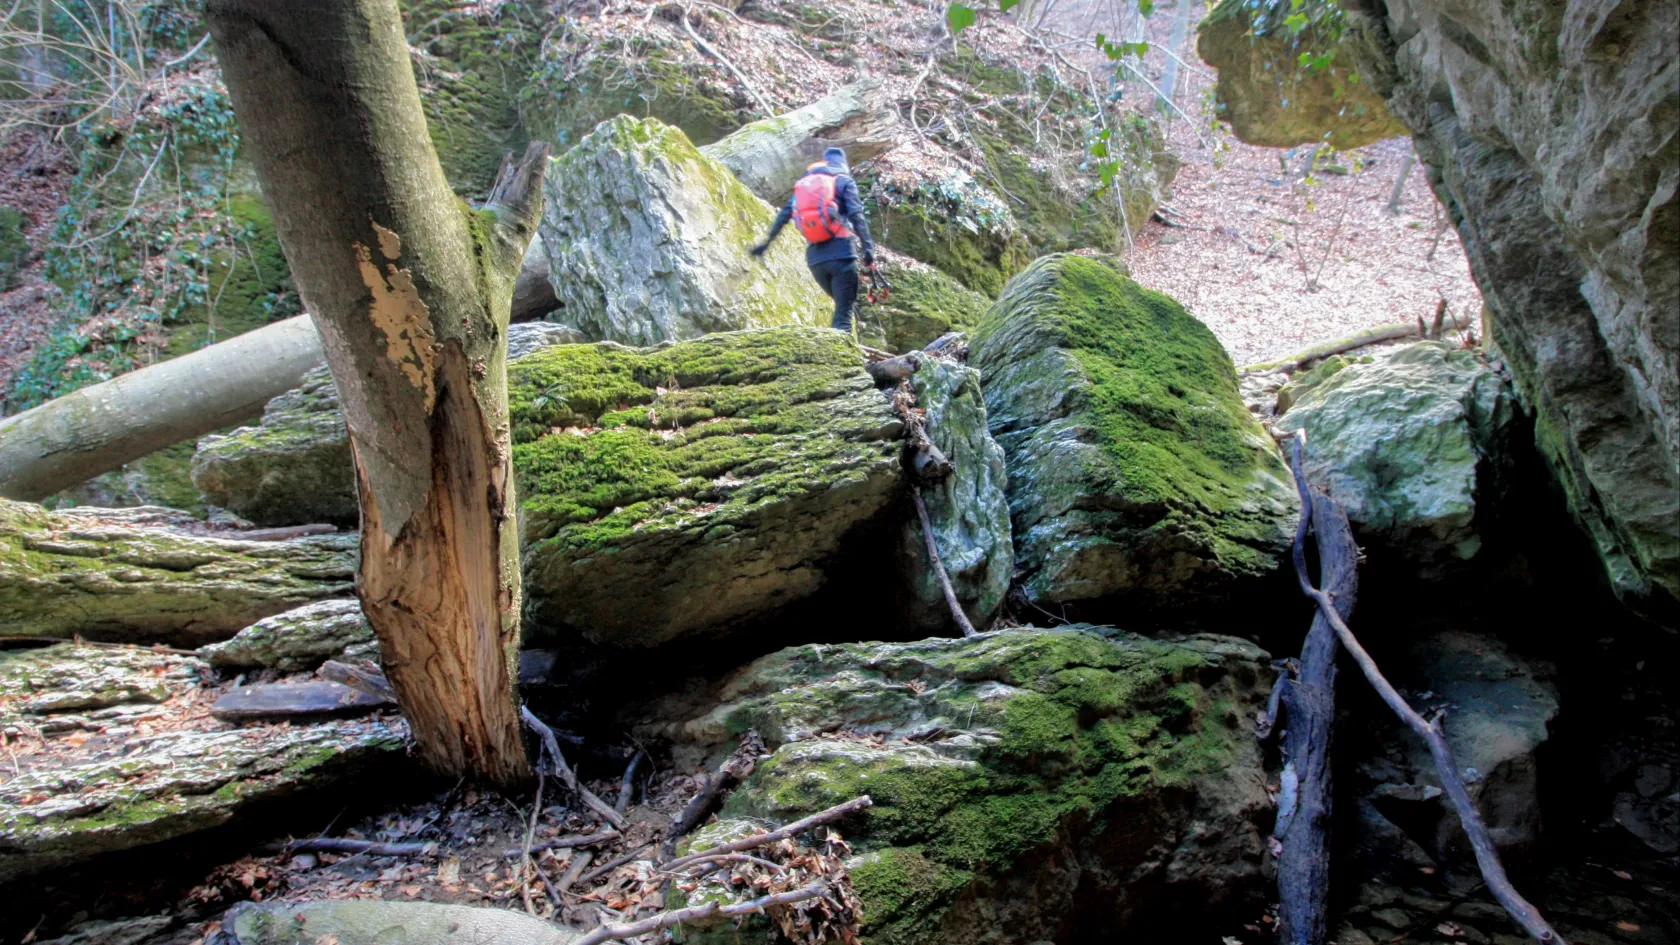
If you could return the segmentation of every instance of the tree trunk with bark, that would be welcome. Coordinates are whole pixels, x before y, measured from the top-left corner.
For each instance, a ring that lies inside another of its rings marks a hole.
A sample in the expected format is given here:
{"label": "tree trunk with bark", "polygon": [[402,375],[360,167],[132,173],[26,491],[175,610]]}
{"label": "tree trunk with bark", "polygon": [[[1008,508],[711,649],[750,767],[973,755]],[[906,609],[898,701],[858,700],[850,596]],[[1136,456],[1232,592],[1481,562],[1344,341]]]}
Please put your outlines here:
{"label": "tree trunk with bark", "polygon": [[321,341],[306,314],[267,326],[208,347],[68,394],[0,422],[0,497],[36,501],[177,443],[259,417],[269,399],[300,384],[303,375],[322,361]]}
{"label": "tree trunk with bark", "polygon": [[883,101],[881,80],[868,78],[842,88],[806,106],[776,117],[751,123],[700,151],[724,164],[755,194],[774,205],[786,200],[810,163],[819,161],[828,147],[846,148],[849,162],[857,162],[879,155],[891,147],[900,128],[896,112]]}
{"label": "tree trunk with bark", "polygon": [[431,144],[396,0],[209,0],[206,14],[226,80],[298,290],[320,331],[350,432],[362,521],[359,597],[381,644],[383,662],[424,761],[433,769],[507,786],[530,777],[514,690],[519,623],[519,571],[506,396],[506,334],[514,280],[540,215],[546,146],[534,146],[517,166],[507,164],[484,210],[475,210],[453,196]]}

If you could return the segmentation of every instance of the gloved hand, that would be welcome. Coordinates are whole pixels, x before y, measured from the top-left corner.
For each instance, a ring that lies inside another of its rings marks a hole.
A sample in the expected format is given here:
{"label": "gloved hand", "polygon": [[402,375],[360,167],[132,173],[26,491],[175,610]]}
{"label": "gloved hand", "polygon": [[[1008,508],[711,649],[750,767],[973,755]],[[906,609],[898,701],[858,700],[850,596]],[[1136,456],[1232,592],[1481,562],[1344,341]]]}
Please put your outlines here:
{"label": "gloved hand", "polygon": [[864,260],[866,268],[873,268],[876,263],[875,257],[872,248],[864,251]]}
{"label": "gloved hand", "polygon": [[749,251],[750,255],[756,258],[762,258],[769,248],[768,242],[754,245]]}

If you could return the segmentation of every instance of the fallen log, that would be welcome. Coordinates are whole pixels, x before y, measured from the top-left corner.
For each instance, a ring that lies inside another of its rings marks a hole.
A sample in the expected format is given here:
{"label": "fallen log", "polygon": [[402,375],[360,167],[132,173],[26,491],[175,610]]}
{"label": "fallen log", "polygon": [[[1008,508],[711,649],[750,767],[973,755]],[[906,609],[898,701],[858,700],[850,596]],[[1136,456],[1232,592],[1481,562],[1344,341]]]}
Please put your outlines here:
{"label": "fallen log", "polygon": [[[1263,728],[1268,732],[1281,716],[1288,720],[1283,746],[1285,763],[1277,824],[1273,836],[1280,846],[1278,861],[1280,941],[1288,945],[1321,945],[1327,938],[1331,855],[1332,763],[1337,645],[1336,632],[1321,612],[1314,617],[1292,676],[1287,668],[1280,677]],[[1358,551],[1343,511],[1322,492],[1307,488],[1304,477],[1296,476],[1303,510],[1293,545],[1295,568],[1305,582],[1305,548],[1310,523],[1318,544],[1320,580],[1343,620],[1352,615],[1356,599]],[[1300,442],[1294,441],[1294,467],[1300,469]]]}
{"label": "fallen log", "polygon": [[827,147],[846,148],[849,161],[854,163],[874,157],[891,148],[901,130],[897,114],[885,101],[880,79],[865,79],[844,87],[802,108],[749,124],[700,151],[724,164],[756,195],[774,205],[784,202],[809,165],[822,159]]}
{"label": "fallen log", "polygon": [[1280,360],[1244,366],[1238,372],[1240,376],[1294,371],[1314,361],[1370,345],[1409,338],[1439,337],[1446,330],[1463,330],[1471,325],[1468,316],[1461,318],[1455,315],[1449,320],[1444,320],[1432,333],[1420,316],[1415,323],[1397,323],[1375,327],[1349,337],[1317,345]]}
{"label": "fallen log", "polygon": [[259,417],[269,399],[298,385],[306,372],[324,361],[321,342],[307,314],[272,324],[205,348],[76,391],[0,421],[0,496],[34,502],[172,445]]}
{"label": "fallen log", "polygon": [[[1332,627],[1341,646],[1346,649],[1385,704],[1425,742],[1435,763],[1439,779],[1474,850],[1480,872],[1490,893],[1520,927],[1537,941],[1549,945],[1568,945],[1537,909],[1516,891],[1505,871],[1491,835],[1467,789],[1440,726],[1420,716],[1391,685],[1340,615],[1335,601],[1328,592],[1313,585],[1306,572],[1303,553],[1297,547],[1295,565],[1301,589],[1317,606],[1319,615]],[[1344,514],[1328,522],[1316,522],[1323,542],[1325,532],[1339,531],[1333,542],[1353,544]],[[1292,469],[1300,492],[1307,493],[1301,459],[1302,433],[1297,433],[1292,453]],[[1316,501],[1303,508],[1303,528],[1319,506]]]}
{"label": "fallen log", "polygon": [[277,542],[201,536],[162,524],[146,524],[158,518],[159,509],[75,509],[52,513],[37,505],[0,499],[0,637],[78,635],[97,640],[195,646],[226,638],[258,620],[310,602],[352,594],[357,557],[356,534],[310,536]]}

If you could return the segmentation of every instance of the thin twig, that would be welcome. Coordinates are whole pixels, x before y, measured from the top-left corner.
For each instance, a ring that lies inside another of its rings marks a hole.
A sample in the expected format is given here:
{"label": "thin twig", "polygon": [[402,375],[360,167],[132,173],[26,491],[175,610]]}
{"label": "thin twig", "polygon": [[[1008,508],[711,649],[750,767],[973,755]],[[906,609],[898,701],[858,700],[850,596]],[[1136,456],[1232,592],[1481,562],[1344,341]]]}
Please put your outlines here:
{"label": "thin twig", "polygon": [[537,733],[548,755],[555,774],[559,775],[569,789],[580,796],[588,806],[614,827],[622,831],[627,828],[628,823],[622,815],[579,782],[571,768],[567,765],[559,747],[558,741],[552,729],[535,716],[527,707],[521,706],[521,716],[525,723]]}
{"label": "thin twig", "polygon": [[828,823],[872,806],[872,798],[864,795],[812,815],[773,831],[728,842],[706,850],[696,852],[672,861],[663,868],[668,871],[680,869],[689,862],[713,855],[737,852],[758,847],[784,838],[794,836],[814,826]]}
{"label": "thin twig", "polygon": [[[1509,880],[1490,834],[1475,803],[1470,796],[1440,728],[1414,711],[1383,674],[1341,617],[1329,595],[1313,585],[1306,572],[1304,560],[1297,554],[1296,569],[1301,591],[1316,603],[1321,614],[1335,631],[1339,640],[1386,705],[1427,744],[1445,792],[1451,801],[1475,853],[1478,865],[1488,889],[1513,920],[1537,941],[1551,945],[1567,945],[1536,908],[1518,893]],[[1292,467],[1298,486],[1305,488],[1301,457],[1305,435],[1297,431],[1292,450]]]}
{"label": "thin twig", "polygon": [[[562,849],[596,845],[619,839],[623,836],[618,830],[607,830],[587,835],[574,835],[537,842],[529,846],[529,852],[534,853],[555,849]],[[526,848],[516,847],[505,850],[502,855],[506,857],[520,856]]]}
{"label": "thin twig", "polygon": [[933,567],[954,620],[961,630],[964,637],[975,637],[978,633],[964,612],[953,588],[939,553],[936,540],[928,513],[918,485],[912,485],[912,495],[920,520],[928,553]]}
{"label": "thin twig", "polygon": [[562,892],[569,891],[577,881],[593,860],[594,854],[588,851],[584,851],[576,856],[572,861],[568,870],[559,883],[557,888]]}
{"label": "thin twig", "polygon": [[377,856],[412,856],[424,853],[429,844],[422,842],[403,842],[395,843],[361,840],[350,838],[311,838],[287,842],[281,847],[282,855],[291,855],[303,852],[320,852],[362,854]]}
{"label": "thin twig", "polygon": [[638,750],[627,766],[621,779],[619,796],[614,805],[614,809],[621,814],[625,813],[629,805],[634,787],[633,780],[636,770],[645,757],[645,751]]}
{"label": "thin twig", "polygon": [[592,882],[600,877],[608,874],[619,867],[636,860],[655,844],[651,841],[641,845],[622,855],[602,864],[579,878],[581,883],[587,884]]}
{"label": "thin twig", "polygon": [[717,49],[700,37],[689,22],[690,11],[685,8],[679,13],[679,19],[685,32],[696,47],[724,66],[727,70],[755,101],[766,118],[775,116],[776,111],[747,79],[733,63]]}
{"label": "thin twig", "polygon": [[827,884],[819,882],[797,889],[727,906],[713,900],[698,906],[661,913],[628,925],[616,926],[603,925],[576,941],[573,945],[598,945],[602,942],[627,939],[668,928],[690,920],[718,916],[737,916],[757,913],[771,906],[789,904],[819,897],[828,893]]}
{"label": "thin twig", "polygon": [[[686,870],[690,867],[704,863],[731,862],[752,862],[772,869],[778,872],[785,872],[785,868],[779,864],[746,854],[738,853],[722,853],[689,858],[685,858],[682,869]],[[664,868],[661,872],[673,872],[668,868]]]}
{"label": "thin twig", "polygon": [[535,909],[531,901],[529,877],[532,865],[531,850],[535,830],[541,809],[545,778],[544,773],[539,769],[537,773],[537,784],[531,812],[524,841],[520,871],[522,900],[528,913],[535,915]]}

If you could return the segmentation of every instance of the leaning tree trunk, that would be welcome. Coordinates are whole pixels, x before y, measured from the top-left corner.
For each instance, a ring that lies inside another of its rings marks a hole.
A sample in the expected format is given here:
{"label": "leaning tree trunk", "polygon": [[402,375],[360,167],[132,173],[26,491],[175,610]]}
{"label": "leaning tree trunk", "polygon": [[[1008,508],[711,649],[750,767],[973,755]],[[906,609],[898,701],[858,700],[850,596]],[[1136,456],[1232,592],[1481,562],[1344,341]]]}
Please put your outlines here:
{"label": "leaning tree trunk", "polygon": [[0,422],[0,497],[36,501],[167,447],[259,416],[268,400],[298,385],[306,372],[321,362],[322,345],[308,315],[282,321],[176,358],[68,394]]}
{"label": "leaning tree trunk", "polygon": [[385,667],[424,760],[434,769],[506,785],[529,777],[514,689],[519,606],[519,577],[506,396],[506,333],[513,284],[540,213],[546,147],[534,146],[517,168],[506,165],[485,211],[476,211],[454,197],[431,145],[396,0],[210,0],[205,9],[228,86],[298,290],[317,323],[349,427],[362,519],[359,597],[381,644]]}
{"label": "leaning tree trunk", "polygon": [[226,638],[264,617],[313,601],[350,594],[356,567],[355,537],[348,535],[325,535],[282,541],[252,541],[233,533],[218,537],[194,534],[182,528],[191,516],[159,509],[93,509],[50,512],[37,505],[0,499],[0,639],[23,637],[67,638],[75,635],[97,640],[194,646]]}
{"label": "leaning tree trunk", "polygon": [[724,164],[755,194],[774,205],[786,200],[808,165],[821,159],[827,147],[847,148],[849,161],[855,162],[877,156],[891,147],[900,128],[895,111],[884,103],[880,79],[867,79],[848,85],[800,109],[749,124],[700,151]]}

